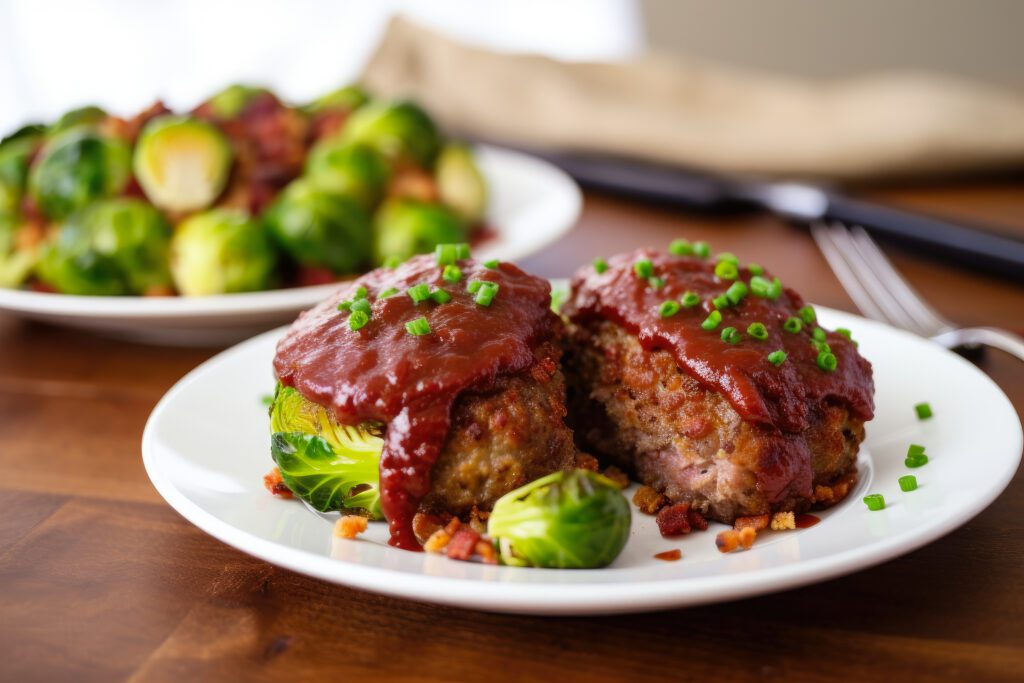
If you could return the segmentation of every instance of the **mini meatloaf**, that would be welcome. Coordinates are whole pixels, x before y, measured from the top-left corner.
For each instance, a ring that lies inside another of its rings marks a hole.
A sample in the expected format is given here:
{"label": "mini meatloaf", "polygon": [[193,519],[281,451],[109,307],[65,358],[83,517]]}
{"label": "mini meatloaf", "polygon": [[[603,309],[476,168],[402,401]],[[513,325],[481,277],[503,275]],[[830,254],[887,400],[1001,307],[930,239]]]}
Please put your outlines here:
{"label": "mini meatloaf", "polygon": [[390,525],[393,544],[412,549],[419,547],[412,530],[412,517],[419,511],[465,515],[475,508],[486,512],[500,496],[540,476],[573,467],[576,454],[572,433],[565,424],[565,384],[560,369],[562,323],[550,308],[550,284],[507,263],[484,264],[468,259],[445,258],[440,254],[417,256],[396,268],[379,268],[350,283],[329,299],[301,316],[281,341],[273,364],[279,380],[310,400],[332,409],[340,423],[356,425],[369,421],[386,425],[380,462],[381,508]]}
{"label": "mini meatloaf", "polygon": [[570,400],[570,423],[582,448],[632,472],[638,480],[665,494],[672,502],[686,502],[709,518],[731,524],[736,517],[780,511],[802,511],[814,505],[834,504],[847,493],[856,479],[855,457],[874,409],[871,365],[860,356],[848,333],[829,332],[817,326],[812,307],[757,266],[738,267],[730,254],[719,261],[642,250],[608,259],[607,267],[581,269],[573,279],[571,294],[562,311],[568,322],[566,371]]}

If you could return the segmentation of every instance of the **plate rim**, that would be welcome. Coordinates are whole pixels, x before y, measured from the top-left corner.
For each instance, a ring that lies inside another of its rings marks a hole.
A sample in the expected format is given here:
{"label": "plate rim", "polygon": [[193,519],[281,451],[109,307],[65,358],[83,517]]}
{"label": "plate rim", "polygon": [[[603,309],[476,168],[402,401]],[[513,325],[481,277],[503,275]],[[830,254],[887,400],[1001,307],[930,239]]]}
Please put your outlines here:
{"label": "plate rim", "polygon": [[[200,378],[206,367],[219,363],[226,354],[260,343],[286,329],[287,325],[257,335],[216,354],[186,374],[167,391],[151,412],[142,435],[142,459],[151,483],[173,509],[198,528],[235,549],[278,566],[339,585],[410,600],[492,612],[560,616],[635,613],[721,602],[778,592],[835,578],[875,566],[919,549],[969,522],[998,498],[1012,480],[1021,462],[1024,434],[1018,412],[1004,392],[986,373],[956,354],[935,345],[955,362],[969,367],[994,390],[1002,404],[1016,417],[1015,454],[995,477],[990,478],[982,494],[950,513],[936,515],[916,528],[882,539],[866,548],[858,546],[826,556],[746,572],[629,583],[490,582],[405,572],[331,558],[260,537],[221,520],[189,499],[160,470],[153,443],[156,422],[180,392]],[[919,340],[927,340],[900,329],[828,307],[815,306],[820,311],[856,319],[859,324],[874,326]],[[595,591],[604,591],[600,600],[594,600]],[[596,569],[577,572],[602,572]]]}

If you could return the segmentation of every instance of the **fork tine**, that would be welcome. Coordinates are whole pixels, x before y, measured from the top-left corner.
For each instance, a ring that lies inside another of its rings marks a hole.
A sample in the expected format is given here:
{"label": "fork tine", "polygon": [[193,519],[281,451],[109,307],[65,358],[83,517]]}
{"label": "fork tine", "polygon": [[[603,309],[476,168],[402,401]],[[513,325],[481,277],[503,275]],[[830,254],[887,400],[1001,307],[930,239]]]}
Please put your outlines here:
{"label": "fork tine", "polygon": [[861,226],[853,226],[850,230],[852,240],[873,271],[899,302],[904,310],[910,315],[925,332],[927,337],[952,327],[952,324],[932,309],[898,272],[874,241]]}
{"label": "fork tine", "polygon": [[875,302],[871,295],[861,282],[859,278],[847,262],[841,246],[837,244],[829,228],[820,223],[815,223],[810,226],[812,235],[840,283],[863,314],[872,319],[890,323],[895,323]]}

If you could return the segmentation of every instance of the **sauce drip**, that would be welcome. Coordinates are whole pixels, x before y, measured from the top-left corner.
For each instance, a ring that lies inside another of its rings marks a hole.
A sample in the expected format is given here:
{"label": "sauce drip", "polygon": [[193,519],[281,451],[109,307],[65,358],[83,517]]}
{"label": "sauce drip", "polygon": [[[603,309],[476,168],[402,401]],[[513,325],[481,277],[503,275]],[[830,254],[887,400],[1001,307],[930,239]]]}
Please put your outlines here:
{"label": "sauce drip", "polygon": [[801,529],[812,527],[821,521],[820,518],[814,515],[803,513],[795,516],[795,524],[796,528]]}
{"label": "sauce drip", "polygon": [[[347,284],[333,296],[301,315],[278,345],[273,367],[280,381],[310,400],[333,409],[339,421],[351,425],[373,420],[388,425],[380,465],[382,510],[390,525],[390,544],[409,549],[420,549],[411,527],[419,501],[430,489],[430,470],[441,451],[450,425],[450,410],[458,395],[469,387],[486,388],[498,375],[519,372],[534,363],[533,347],[550,337],[557,318],[550,310],[550,284],[545,280],[528,275],[513,265],[504,262],[492,270],[470,260],[457,262],[464,275],[458,283],[445,282],[433,255],[416,256],[395,269],[377,269]],[[359,286],[366,287],[373,314],[369,323],[358,332],[349,330],[347,313],[336,310],[339,302],[351,299]],[[445,290],[453,298],[447,303],[413,302],[405,290],[421,282]],[[500,289],[489,307],[480,306],[466,289],[470,279],[497,282]],[[407,333],[404,323],[426,316],[432,333],[418,337]],[[379,293],[394,287],[400,293],[381,299]]]}

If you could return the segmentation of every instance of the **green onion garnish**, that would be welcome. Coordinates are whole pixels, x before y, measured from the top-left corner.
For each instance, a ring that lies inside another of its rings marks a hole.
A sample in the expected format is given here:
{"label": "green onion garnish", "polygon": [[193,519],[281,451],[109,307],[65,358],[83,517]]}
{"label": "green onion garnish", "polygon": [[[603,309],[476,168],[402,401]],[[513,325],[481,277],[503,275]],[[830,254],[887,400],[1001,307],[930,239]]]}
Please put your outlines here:
{"label": "green onion garnish", "polygon": [[693,242],[693,254],[703,259],[710,256],[711,250],[707,242],[701,241]]}
{"label": "green onion garnish", "polygon": [[593,260],[592,264],[594,269],[597,274],[601,274],[605,272],[608,268],[608,263],[602,258],[598,257]]}
{"label": "green onion garnish", "polygon": [[407,293],[416,305],[430,298],[430,289],[428,285],[424,283],[419,283],[407,289]]}
{"label": "green onion garnish", "polygon": [[647,280],[654,275],[653,265],[651,261],[647,259],[642,259],[635,262],[633,267],[635,275],[639,278]]}
{"label": "green onion garnish", "polygon": [[427,319],[424,317],[420,317],[405,324],[405,328],[410,335],[417,336],[422,336],[432,333]]}
{"label": "green onion garnish", "polygon": [[917,489],[917,481],[915,475],[906,475],[898,478],[899,485],[902,491],[907,492],[913,491]]}
{"label": "green onion garnish", "polygon": [[353,311],[348,319],[348,323],[350,330],[357,331],[366,325],[370,319],[370,315],[363,311]]}
{"label": "green onion garnish", "polygon": [[783,329],[790,333],[799,333],[802,328],[802,322],[800,318],[794,317],[789,317],[783,324]]}
{"label": "green onion garnish", "polygon": [[451,243],[439,244],[435,247],[435,253],[436,263],[439,265],[447,265],[454,264],[457,259],[457,248],[455,244]]}
{"label": "green onion garnish", "polygon": [[706,319],[701,324],[702,329],[709,331],[716,329],[721,322],[722,318],[721,311],[715,310],[710,312]]}
{"label": "green onion garnish", "polygon": [[812,338],[817,341],[822,342],[826,342],[826,333],[822,328],[818,327],[813,330],[812,334]]}
{"label": "green onion garnish", "polygon": [[679,256],[692,255],[695,250],[688,240],[684,239],[676,239],[671,242],[669,249],[671,254]]}
{"label": "green onion garnish", "polygon": [[928,463],[928,457],[925,453],[925,447],[915,444],[911,444],[908,449],[907,455],[904,462],[906,467],[915,468],[920,467]]}
{"label": "green onion garnish", "polygon": [[687,291],[682,296],[680,300],[684,308],[691,308],[698,305],[701,301],[700,295],[692,291]]}
{"label": "green onion garnish", "polygon": [[372,311],[370,303],[366,298],[354,300],[351,304],[350,310],[354,312],[362,312],[368,315],[371,315]]}
{"label": "green onion garnish", "polygon": [[755,263],[750,263],[752,264],[748,264],[747,269],[753,276],[759,276],[763,275],[764,270],[761,266]]}
{"label": "green onion garnish", "polygon": [[430,294],[430,299],[439,304],[443,304],[447,303],[452,299],[451,295],[443,289],[434,289]]}
{"label": "green onion garnish", "polygon": [[772,280],[769,290],[767,298],[773,301],[777,300],[782,294],[782,283],[777,277]]}
{"label": "green onion garnish", "polygon": [[850,330],[845,328],[836,328],[834,331],[835,333],[840,335],[846,337],[847,339],[852,341],[852,334]]}
{"label": "green onion garnish", "polygon": [[715,267],[714,272],[717,277],[723,280],[735,280],[738,276],[738,269],[735,263],[727,260],[725,261],[719,261]]}
{"label": "green onion garnish", "polygon": [[925,447],[920,445],[915,444],[911,444],[908,449],[907,457],[910,458],[917,457],[925,453]]}
{"label": "green onion garnish", "polygon": [[469,243],[456,243],[457,259],[467,259],[471,257],[471,252]]}
{"label": "green onion garnish", "polygon": [[769,362],[778,367],[787,360],[787,355],[784,350],[779,349],[768,354],[767,358]]}
{"label": "green onion garnish", "polygon": [[355,299],[364,299],[367,297],[368,293],[367,289],[363,286],[359,286],[356,291],[353,297]]}
{"label": "green onion garnish", "polygon": [[814,323],[816,319],[815,311],[810,305],[800,308],[797,312],[800,317],[805,324],[809,325]]}
{"label": "green onion garnish", "polygon": [[712,299],[712,303],[715,307],[717,309],[721,310],[729,307],[732,303],[727,294],[722,294]]}
{"label": "green onion garnish", "polygon": [[348,311],[351,309],[352,301],[346,300],[339,303],[336,307],[338,311]]}
{"label": "green onion garnish", "polygon": [[739,261],[735,255],[730,252],[723,252],[716,255],[716,261],[721,262],[730,262],[733,264],[738,266]]}
{"label": "green onion garnish", "polygon": [[733,304],[739,304],[747,295],[749,291],[747,285],[743,282],[738,280],[731,285],[727,290],[726,295]]}
{"label": "green onion garnish", "polygon": [[925,420],[930,418],[934,415],[930,406],[928,402],[924,402],[918,404],[914,406],[917,416],[919,420]]}
{"label": "green onion garnish", "polygon": [[680,311],[680,304],[675,301],[667,300],[662,302],[658,309],[659,315],[663,318],[674,316]]}
{"label": "green onion garnish", "polygon": [[475,295],[474,301],[478,304],[484,306],[490,306],[492,301],[498,292],[499,291],[499,287],[498,283],[490,282],[482,282],[481,285]]}
{"label": "green onion garnish", "polygon": [[878,511],[884,509],[885,505],[884,497],[880,494],[869,494],[863,498],[863,502],[867,505],[868,509],[872,511]]}
{"label": "green onion garnish", "polygon": [[819,368],[827,372],[833,372],[837,366],[837,357],[829,351],[822,350],[817,354],[816,362]]}
{"label": "green onion garnish", "polygon": [[493,259],[487,261],[483,263],[484,267],[491,269],[497,269],[500,262],[498,259]]}
{"label": "green onion garnish", "polygon": [[477,280],[470,280],[467,284],[466,288],[469,293],[474,294],[478,292],[484,283],[483,281]]}
{"label": "green onion garnish", "polygon": [[756,296],[762,298],[766,298],[769,296],[771,289],[771,282],[759,275],[753,275],[750,280],[750,291]]}
{"label": "green onion garnish", "polygon": [[734,327],[725,327],[721,333],[721,339],[726,342],[732,344],[738,343],[742,338],[742,334]]}
{"label": "green onion garnish", "polygon": [[378,298],[387,298],[396,294],[400,291],[396,288],[392,287],[384,290],[378,294]]}
{"label": "green onion garnish", "polygon": [[747,333],[754,338],[762,341],[768,338],[768,331],[764,324],[759,322],[754,322],[749,325],[747,329]]}
{"label": "green onion garnish", "polygon": [[393,255],[386,258],[383,265],[387,268],[395,268],[403,262],[401,258],[397,255]]}
{"label": "green onion garnish", "polygon": [[458,283],[462,276],[461,270],[457,265],[449,264],[444,267],[442,274],[442,279],[451,283]]}
{"label": "green onion garnish", "polygon": [[655,276],[648,278],[648,283],[653,289],[658,290],[662,288],[665,284],[665,280],[660,277]]}

